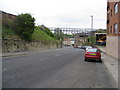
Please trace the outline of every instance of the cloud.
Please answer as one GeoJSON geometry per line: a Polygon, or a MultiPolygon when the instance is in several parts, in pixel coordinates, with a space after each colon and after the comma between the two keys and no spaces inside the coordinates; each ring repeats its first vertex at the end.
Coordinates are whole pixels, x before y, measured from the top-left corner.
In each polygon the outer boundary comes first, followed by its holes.
{"type": "Polygon", "coordinates": [[[81,27],[90,27],[91,19],[90,15],[93,15],[94,17],[94,27],[97,28],[106,28],[106,10],[107,0],[72,0],[9,0],[1,0],[0,6],[2,10],[16,15],[22,13],[31,13],[36,19],[36,23],[41,24],[43,23],[44,24],[47,26],[57,26],[62,27],[60,26],[81,27]],[[99,26],[98,24],[99,22],[99,26]]]}

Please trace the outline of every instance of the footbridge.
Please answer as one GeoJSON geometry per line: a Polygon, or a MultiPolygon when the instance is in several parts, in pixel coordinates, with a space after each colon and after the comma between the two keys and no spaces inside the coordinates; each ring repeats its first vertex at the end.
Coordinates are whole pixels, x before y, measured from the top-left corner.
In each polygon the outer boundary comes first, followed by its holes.
{"type": "Polygon", "coordinates": [[[62,33],[63,35],[63,45],[67,45],[66,46],[70,45],[79,46],[83,46],[87,41],[87,37],[93,35],[93,32],[97,30],[98,29],[84,28],[73,28],[59,27],[49,27],[49,28],[54,34],[57,30],[57,33],[60,33],[60,37],[62,33]],[[69,38],[65,35],[67,34],[68,35],[73,35],[73,38],[69,38]]]}
{"type": "Polygon", "coordinates": [[[88,34],[92,31],[96,31],[98,29],[85,28],[75,28],[61,27],[47,27],[53,32],[57,30],[61,30],[64,34],[76,34],[81,33],[88,34]]]}

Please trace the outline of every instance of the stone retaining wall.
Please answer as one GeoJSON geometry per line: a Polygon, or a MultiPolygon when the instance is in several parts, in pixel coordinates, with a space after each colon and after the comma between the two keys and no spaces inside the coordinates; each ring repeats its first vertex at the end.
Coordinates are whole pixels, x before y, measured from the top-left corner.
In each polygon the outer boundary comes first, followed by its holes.
{"type": "Polygon", "coordinates": [[[36,41],[29,42],[21,40],[15,39],[3,39],[2,42],[2,52],[13,52],[28,51],[38,50],[45,49],[60,48],[61,45],[59,43],[59,45],[56,43],[51,43],[53,42],[49,43],[48,43],[36,41]]]}

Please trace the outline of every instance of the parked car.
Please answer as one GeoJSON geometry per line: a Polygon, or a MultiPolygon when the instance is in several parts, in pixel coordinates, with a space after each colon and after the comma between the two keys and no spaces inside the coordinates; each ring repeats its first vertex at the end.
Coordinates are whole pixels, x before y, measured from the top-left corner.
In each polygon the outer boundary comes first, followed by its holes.
{"type": "Polygon", "coordinates": [[[93,47],[91,46],[84,46],[87,48],[84,50],[87,50],[93,47]]]}
{"type": "Polygon", "coordinates": [[[90,60],[96,60],[100,62],[101,62],[101,54],[99,50],[100,49],[95,48],[92,48],[88,49],[85,53],[85,61],[90,60]]]}
{"type": "Polygon", "coordinates": [[[82,49],[86,50],[86,47],[85,46],[81,46],[81,50],[82,49]]]}
{"type": "Polygon", "coordinates": [[[74,48],[78,48],[77,44],[75,47],[74,45],[74,48]]]}
{"type": "Polygon", "coordinates": [[[75,48],[80,48],[82,47],[77,45],[75,46],[73,47],[75,48]]]}
{"type": "Polygon", "coordinates": [[[90,48],[92,48],[92,46],[81,46],[81,49],[88,50],[90,48]]]}
{"type": "Polygon", "coordinates": [[[79,50],[81,47],[82,46],[78,46],[79,50]]]}

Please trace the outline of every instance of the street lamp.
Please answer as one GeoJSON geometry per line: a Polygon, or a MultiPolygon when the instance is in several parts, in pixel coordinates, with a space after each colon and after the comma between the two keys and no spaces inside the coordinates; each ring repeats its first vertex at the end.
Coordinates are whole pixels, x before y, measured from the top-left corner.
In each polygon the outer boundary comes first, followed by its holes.
{"type": "Polygon", "coordinates": [[[90,38],[91,40],[90,41],[92,45],[92,39],[93,31],[92,33],[93,29],[93,16],[91,14],[91,27],[90,38]]]}
{"type": "Polygon", "coordinates": [[[91,31],[93,31],[93,16],[91,14],[91,31]]]}

